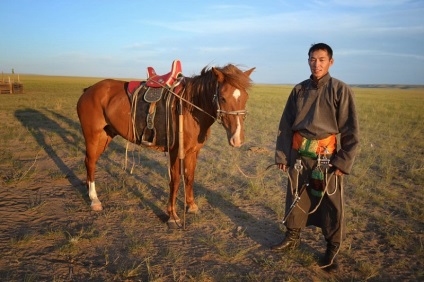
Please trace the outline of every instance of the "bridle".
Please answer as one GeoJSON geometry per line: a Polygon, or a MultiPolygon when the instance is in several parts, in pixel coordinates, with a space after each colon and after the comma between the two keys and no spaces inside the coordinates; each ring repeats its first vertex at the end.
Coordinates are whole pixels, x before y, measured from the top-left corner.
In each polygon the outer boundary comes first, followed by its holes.
{"type": "Polygon", "coordinates": [[[231,115],[242,116],[244,120],[245,119],[247,114],[247,110],[245,108],[244,110],[228,111],[221,110],[220,104],[219,101],[219,84],[217,81],[216,90],[213,98],[213,102],[215,102],[217,107],[217,112],[216,121],[221,124],[222,124],[222,116],[225,115],[231,115]]]}
{"type": "MultiPolygon", "coordinates": [[[[225,115],[231,115],[242,116],[244,120],[245,119],[247,115],[247,111],[246,109],[242,110],[230,111],[221,110],[220,104],[219,101],[219,82],[217,82],[216,89],[215,93],[212,100],[216,105],[217,109],[217,113],[216,117],[215,117],[207,112],[203,109],[195,105],[189,101],[184,98],[183,99],[183,94],[179,95],[169,88],[168,91],[176,97],[176,98],[181,100],[197,109],[202,112],[206,114],[215,120],[220,124],[222,124],[222,116],[225,115]]],[[[182,93],[186,92],[185,91],[185,87],[183,87],[182,93]]],[[[184,80],[184,77],[181,79],[184,80]]]]}

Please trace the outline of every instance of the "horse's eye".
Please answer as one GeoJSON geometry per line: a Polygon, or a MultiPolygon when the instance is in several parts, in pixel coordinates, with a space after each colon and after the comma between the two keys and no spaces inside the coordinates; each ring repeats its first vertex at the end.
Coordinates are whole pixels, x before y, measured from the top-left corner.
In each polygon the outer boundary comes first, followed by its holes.
{"type": "Polygon", "coordinates": [[[220,102],[222,103],[226,103],[226,99],[224,97],[220,97],[220,102]]]}

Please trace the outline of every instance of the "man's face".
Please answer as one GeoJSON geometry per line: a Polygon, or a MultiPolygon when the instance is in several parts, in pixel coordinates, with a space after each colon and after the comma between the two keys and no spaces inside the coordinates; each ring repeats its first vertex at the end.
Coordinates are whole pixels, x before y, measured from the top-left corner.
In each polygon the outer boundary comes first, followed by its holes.
{"type": "Polygon", "coordinates": [[[309,58],[308,61],[312,75],[318,80],[320,79],[328,73],[329,69],[332,65],[333,64],[333,60],[332,58],[330,59],[328,54],[326,50],[318,50],[311,53],[309,58]]]}

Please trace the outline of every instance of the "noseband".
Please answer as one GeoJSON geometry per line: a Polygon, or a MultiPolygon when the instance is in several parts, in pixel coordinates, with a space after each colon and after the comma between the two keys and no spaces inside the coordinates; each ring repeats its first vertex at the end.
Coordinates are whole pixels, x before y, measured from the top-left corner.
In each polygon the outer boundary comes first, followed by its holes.
{"type": "Polygon", "coordinates": [[[230,115],[243,116],[243,119],[246,118],[247,112],[247,110],[243,109],[245,110],[227,111],[221,110],[219,100],[219,83],[217,83],[215,95],[214,93],[213,101],[216,103],[217,109],[217,115],[216,119],[218,123],[222,123],[222,116],[225,115],[230,115]]]}

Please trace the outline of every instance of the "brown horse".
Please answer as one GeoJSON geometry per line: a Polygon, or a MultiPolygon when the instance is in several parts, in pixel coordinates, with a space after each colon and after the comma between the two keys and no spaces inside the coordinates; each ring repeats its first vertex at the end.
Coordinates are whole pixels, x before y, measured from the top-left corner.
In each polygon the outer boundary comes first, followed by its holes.
{"type": "MultiPolygon", "coordinates": [[[[191,77],[184,77],[181,83],[183,87],[179,94],[182,98],[183,132],[183,148],[185,155],[182,162],[178,159],[179,142],[178,137],[171,148],[153,148],[160,151],[169,150],[170,182],[170,192],[167,207],[169,221],[179,221],[176,211],[176,198],[179,187],[180,177],[180,166],[183,165],[186,197],[187,212],[195,213],[198,209],[194,199],[193,188],[194,176],[198,154],[206,141],[209,134],[211,125],[217,120],[221,122],[227,133],[228,141],[231,146],[238,147],[244,143],[244,122],[245,108],[248,97],[247,89],[253,84],[249,76],[255,68],[243,72],[231,63],[223,67],[203,68],[200,75],[191,77]]],[[[95,168],[97,160],[115,136],[119,135],[131,142],[136,143],[137,138],[132,130],[131,103],[126,91],[126,82],[108,79],[99,82],[84,90],[77,104],[77,110],[86,144],[85,164],[87,172],[87,186],[92,210],[102,210],[102,205],[97,196],[95,185],[95,168]]],[[[178,123],[177,119],[175,128],[178,133],[178,123]]]]}

